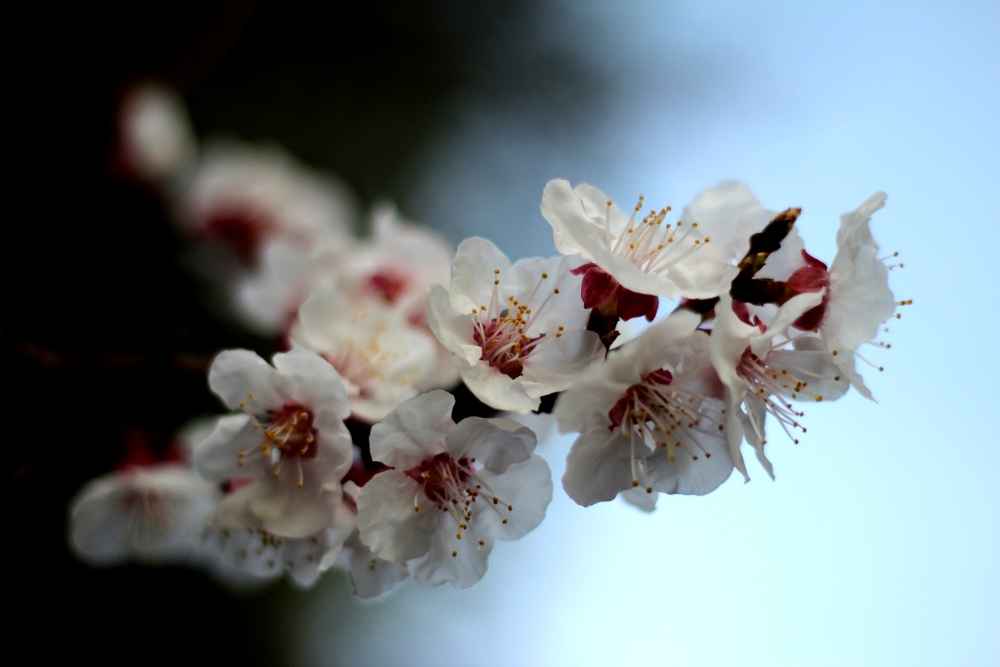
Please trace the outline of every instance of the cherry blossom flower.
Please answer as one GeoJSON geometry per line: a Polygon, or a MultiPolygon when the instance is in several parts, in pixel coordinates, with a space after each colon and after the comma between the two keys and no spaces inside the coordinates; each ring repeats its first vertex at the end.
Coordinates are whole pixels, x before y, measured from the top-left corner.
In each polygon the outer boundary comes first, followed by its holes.
{"type": "Polygon", "coordinates": [[[721,297],[715,309],[716,316],[711,338],[711,359],[726,389],[730,454],[736,467],[748,481],[749,476],[739,450],[744,436],[756,452],[759,461],[773,479],[773,468],[763,451],[766,444],[764,418],[770,414],[795,443],[799,442],[791,433],[796,429],[805,431],[798,420],[803,416],[787,399],[813,401],[834,400],[844,395],[849,385],[820,338],[808,332],[789,336],[788,330],[804,313],[820,304],[825,296],[825,290],[797,295],[782,305],[766,323],[756,320],[756,325],[743,321],[735,311],[732,299],[727,294],[721,297]]]}
{"type": "MultiPolygon", "coordinates": [[[[545,187],[541,208],[543,215],[552,227],[556,250],[565,255],[580,254],[595,265],[584,285],[588,307],[595,307],[602,298],[609,298],[619,284],[629,292],[666,298],[712,298],[727,290],[737,271],[732,263],[743,257],[751,234],[763,228],[772,217],[741,183],[728,182],[700,194],[677,223],[665,223],[669,208],[650,211],[639,219],[644,203],[643,197],[627,216],[597,188],[585,183],[572,188],[566,180],[552,180],[545,187]]],[[[641,314],[650,312],[648,304],[641,314]]]]}
{"type": "MultiPolygon", "coordinates": [[[[734,466],[728,453],[721,399],[723,391],[709,358],[709,336],[697,329],[701,317],[689,311],[679,311],[648,329],[635,340],[608,355],[607,362],[587,370],[576,385],[560,396],[554,411],[561,432],[580,431],[568,457],[563,486],[569,496],[583,507],[612,499],[621,492],[639,487],[648,494],[657,492],[702,495],[715,489],[728,478],[734,466]]],[[[654,503],[638,501],[637,505],[649,511],[654,503]]],[[[630,501],[636,503],[635,494],[630,494],[630,501]]]]}
{"type": "Polygon", "coordinates": [[[215,513],[217,523],[259,529],[280,537],[301,538],[333,525],[343,498],[340,482],[353,460],[351,438],[343,421],[351,414],[344,383],[332,366],[313,352],[298,348],[275,356],[273,367],[249,350],[229,350],[218,355],[209,372],[209,385],[228,407],[244,411],[243,419],[221,419],[213,433],[195,450],[195,467],[204,477],[218,482],[251,477],[253,482],[231,493],[215,513]]]}
{"type": "Polygon", "coordinates": [[[605,350],[596,334],[585,329],[589,313],[580,300],[580,278],[571,274],[572,261],[565,257],[523,259],[513,265],[491,242],[480,238],[470,238],[460,245],[453,264],[450,290],[438,284],[429,287],[428,321],[437,338],[453,353],[463,381],[480,400],[498,409],[525,412],[537,409],[542,396],[567,389],[580,372],[590,364],[603,358],[605,350]]]}
{"type": "Polygon", "coordinates": [[[540,524],[552,495],[551,473],[545,461],[533,453],[536,442],[534,432],[509,420],[469,417],[457,425],[450,419],[455,397],[438,389],[405,402],[371,430],[372,458],[394,468],[378,474],[357,493],[358,523],[361,538],[377,557],[408,567],[414,579],[433,586],[449,581],[457,588],[469,587],[485,574],[488,556],[496,539],[510,540],[520,538],[540,524]]]}
{"type": "Polygon", "coordinates": [[[314,244],[325,237],[346,237],[355,217],[352,198],[344,186],[330,177],[312,172],[277,147],[254,147],[231,142],[218,141],[207,145],[192,180],[179,203],[179,223],[195,239],[220,241],[247,265],[255,266],[270,241],[283,240],[302,247],[302,255],[307,258],[314,244]]]}
{"type": "Polygon", "coordinates": [[[413,323],[426,325],[427,288],[430,284],[447,282],[455,249],[436,233],[402,218],[394,205],[382,202],[374,206],[371,213],[371,237],[342,252],[334,282],[353,299],[375,299],[401,311],[404,317],[413,323]]]}
{"type": "Polygon", "coordinates": [[[898,304],[888,284],[888,269],[870,232],[870,219],[872,214],[883,207],[886,200],[885,193],[875,193],[853,212],[842,215],[837,237],[838,250],[830,267],[807,253],[800,238],[793,230],[780,249],[769,257],[758,277],[784,281],[786,293],[793,295],[826,290],[822,302],[807,311],[791,325],[800,330],[816,330],[833,356],[842,373],[859,393],[870,399],[872,395],[855,369],[855,359],[858,347],[875,339],[880,325],[892,316],[898,304]]]}
{"type": "Polygon", "coordinates": [[[298,345],[316,352],[333,365],[347,385],[352,413],[356,418],[373,423],[381,419],[403,401],[415,396],[417,383],[435,370],[438,358],[436,342],[427,330],[412,325],[397,312],[372,299],[349,301],[341,291],[329,285],[319,285],[299,311],[299,320],[290,337],[298,345]]]}
{"type": "Polygon", "coordinates": [[[201,536],[205,520],[215,508],[223,494],[218,486],[206,481],[183,463],[162,463],[148,466],[130,466],[94,479],[82,488],[70,503],[69,526],[69,543],[78,557],[93,565],[115,565],[130,561],[150,563],[196,562],[201,554],[201,536]]]}

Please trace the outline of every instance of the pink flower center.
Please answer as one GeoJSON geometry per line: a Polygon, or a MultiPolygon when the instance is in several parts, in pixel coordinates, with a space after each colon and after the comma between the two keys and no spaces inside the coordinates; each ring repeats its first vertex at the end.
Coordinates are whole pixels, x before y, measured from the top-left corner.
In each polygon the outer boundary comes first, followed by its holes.
{"type": "MultiPolygon", "coordinates": [[[[639,468],[645,478],[646,459],[651,446],[664,449],[669,460],[674,461],[678,450],[686,453],[692,460],[697,461],[702,453],[708,459],[711,455],[700,443],[694,428],[700,425],[703,418],[718,423],[719,430],[723,429],[721,415],[709,410],[710,404],[700,395],[673,385],[673,374],[665,369],[657,369],[642,377],[640,382],[629,387],[623,397],[617,401],[608,414],[611,425],[608,430],[620,428],[631,447],[633,486],[639,486],[639,468]],[[637,466],[637,458],[643,464],[637,466]]],[[[645,484],[647,492],[653,492],[647,480],[645,484]]]]}
{"type": "MultiPolygon", "coordinates": [[[[804,355],[826,354],[825,350],[819,351],[772,348],[762,361],[748,347],[744,352],[737,370],[738,375],[746,382],[749,394],[748,400],[762,400],[765,411],[775,417],[794,443],[798,443],[797,439],[791,436],[791,430],[800,429],[804,434],[807,430],[798,421],[805,413],[801,411],[796,411],[794,405],[776,397],[787,396],[793,399],[812,399],[818,402],[823,400],[823,396],[808,386],[810,381],[831,379],[836,382],[840,380],[840,375],[829,378],[818,375],[800,366],[798,361],[804,355]]],[[[757,424],[753,410],[747,410],[751,425],[763,445],[767,442],[764,437],[763,424],[757,424]]],[[[781,346],[791,343],[788,341],[781,346]]]]}
{"type": "Polygon", "coordinates": [[[785,289],[787,293],[794,295],[817,292],[823,289],[827,290],[820,304],[807,311],[794,322],[792,326],[798,329],[807,331],[817,329],[825,316],[825,310],[830,297],[830,278],[826,264],[808,254],[804,249],[800,252],[807,264],[793,272],[785,284],[785,289]]]}
{"type": "Polygon", "coordinates": [[[523,371],[524,359],[528,357],[539,342],[544,338],[544,334],[532,339],[523,335],[516,320],[508,320],[502,315],[497,321],[492,321],[475,330],[473,336],[476,343],[482,347],[481,360],[487,361],[491,366],[512,379],[520,377],[523,371]]]}
{"type": "Polygon", "coordinates": [[[219,239],[231,247],[242,262],[252,265],[256,262],[263,240],[274,228],[274,222],[260,210],[241,202],[223,202],[213,210],[205,226],[205,236],[219,239]]]}
{"type": "Polygon", "coordinates": [[[490,366],[512,379],[520,377],[523,372],[523,365],[530,355],[539,351],[550,341],[563,335],[564,327],[558,326],[554,332],[531,335],[529,331],[552,297],[561,293],[557,287],[548,293],[537,308],[532,308],[531,304],[543,283],[548,279],[548,273],[542,273],[540,279],[523,303],[513,296],[509,296],[505,307],[501,310],[501,302],[498,292],[498,286],[500,282],[499,269],[495,269],[494,286],[489,305],[473,309],[474,320],[473,341],[482,348],[481,359],[488,362],[490,366]]]}
{"type": "Polygon", "coordinates": [[[409,282],[406,276],[390,269],[381,269],[367,280],[367,284],[369,292],[389,303],[394,303],[402,296],[409,282]]]}
{"type": "Polygon", "coordinates": [[[260,423],[254,423],[254,429],[263,430],[264,440],[251,452],[238,452],[239,459],[238,465],[242,467],[246,461],[256,456],[262,456],[269,460],[273,469],[272,474],[275,478],[279,477],[283,464],[288,460],[294,460],[299,488],[303,486],[302,460],[314,458],[317,454],[316,431],[313,425],[313,413],[297,401],[289,400],[280,409],[268,411],[269,421],[266,426],[260,423]]]}
{"type": "MultiPolygon", "coordinates": [[[[405,472],[407,476],[421,484],[423,494],[441,510],[449,513],[457,524],[456,539],[463,540],[463,531],[471,530],[481,547],[486,542],[477,534],[474,527],[470,528],[474,514],[474,504],[478,501],[485,504],[489,511],[498,512],[501,516],[503,525],[508,523],[501,510],[504,506],[508,513],[513,511],[513,506],[503,502],[495,495],[485,480],[478,476],[474,458],[463,457],[456,461],[449,453],[443,452],[405,472]]],[[[414,501],[414,511],[421,511],[421,506],[417,503],[420,493],[414,501]]],[[[457,557],[457,551],[453,551],[452,555],[457,557]]]]}

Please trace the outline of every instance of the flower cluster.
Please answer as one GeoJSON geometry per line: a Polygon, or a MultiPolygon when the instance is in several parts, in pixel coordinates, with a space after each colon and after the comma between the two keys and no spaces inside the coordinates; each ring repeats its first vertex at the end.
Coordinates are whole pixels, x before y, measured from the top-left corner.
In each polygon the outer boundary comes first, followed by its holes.
{"type": "Polygon", "coordinates": [[[70,542],[81,558],[95,564],[177,562],[202,566],[231,586],[282,577],[307,587],[331,567],[347,570],[359,597],[375,597],[409,577],[426,584],[468,587],[484,576],[495,541],[519,539],[540,525],[552,496],[551,470],[535,452],[538,436],[515,416],[551,412],[561,433],[578,433],[568,456],[562,488],[583,507],[618,497],[651,512],[660,494],[706,495],[729,478],[734,468],[748,481],[744,442],[773,478],[765,447],[776,428],[795,441],[805,430],[802,403],[837,400],[852,388],[871,399],[857,364],[870,364],[861,346],[880,346],[879,329],[900,307],[887,284],[892,258],[882,257],[870,231],[870,218],[886,201],[880,192],[841,218],[836,254],[828,265],[808,253],[794,225],[801,210],[768,211],[741,183],[729,182],[703,191],[676,217],[669,207],[647,209],[643,196],[625,212],[594,186],[553,179],[544,189],[540,206],[560,255],[512,262],[485,238],[467,238],[454,252],[444,240],[404,220],[386,203],[373,208],[369,238],[354,237],[355,205],[335,179],[315,174],[276,149],[216,143],[200,150],[175,114],[176,100],[147,92],[130,107],[126,152],[138,175],[160,185],[176,204],[178,230],[190,239],[192,262],[224,297],[230,314],[280,347],[270,362],[248,349],[223,350],[211,364],[207,384],[231,412],[183,439],[194,443],[177,457],[133,456],[119,470],[86,485],[71,504],[70,542]],[[165,146],[149,134],[161,124],[180,138],[165,146]],[[654,322],[630,339],[625,320],[654,322]]]}

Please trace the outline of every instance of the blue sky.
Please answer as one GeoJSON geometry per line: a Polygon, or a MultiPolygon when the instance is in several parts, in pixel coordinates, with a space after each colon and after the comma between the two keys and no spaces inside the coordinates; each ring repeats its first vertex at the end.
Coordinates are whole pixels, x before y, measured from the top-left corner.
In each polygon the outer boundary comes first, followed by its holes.
{"type": "MultiPolygon", "coordinates": [[[[873,217],[873,233],[887,251],[898,250],[906,267],[891,276],[896,296],[915,300],[886,336],[893,349],[870,354],[886,371],[865,370],[878,405],[856,395],[807,409],[808,434],[798,446],[774,437],[771,451],[777,482],[751,463],[751,484],[734,478],[704,498],[662,497],[657,512],[647,516],[618,501],[583,510],[558,490],[545,523],[520,542],[496,546],[486,578],[467,592],[406,586],[384,602],[366,605],[347,599],[344,578],[333,577],[301,612],[303,663],[343,659],[348,664],[596,665],[632,661],[656,664],[1000,665],[1000,483],[1000,439],[993,430],[991,380],[1000,367],[995,337],[1000,146],[1000,3],[569,3],[550,16],[563,24],[566,42],[613,77],[613,101],[590,131],[555,151],[508,113],[473,109],[431,159],[419,185],[427,194],[414,217],[443,221],[457,237],[482,233],[514,256],[552,253],[550,230],[537,211],[545,181],[557,177],[593,182],[617,200],[631,201],[641,192],[651,204],[681,207],[701,189],[728,178],[742,179],[771,210],[802,206],[799,229],[813,255],[832,260],[838,218],[879,189],[889,193],[888,204],[873,217]]],[[[555,437],[541,446],[558,479],[571,439],[555,437]]]]}

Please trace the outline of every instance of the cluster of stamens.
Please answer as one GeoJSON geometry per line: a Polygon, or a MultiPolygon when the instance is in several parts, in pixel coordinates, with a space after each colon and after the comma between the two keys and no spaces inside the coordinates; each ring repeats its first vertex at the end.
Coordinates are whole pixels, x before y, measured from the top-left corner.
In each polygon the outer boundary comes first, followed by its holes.
{"type": "MultiPolygon", "coordinates": [[[[513,511],[512,505],[503,502],[477,473],[474,458],[462,458],[455,460],[449,453],[440,453],[433,458],[406,472],[407,476],[421,484],[421,488],[414,500],[414,512],[421,512],[420,497],[425,496],[436,505],[437,509],[448,513],[457,525],[456,539],[463,540],[463,531],[470,530],[482,547],[486,541],[480,537],[472,524],[473,514],[473,504],[480,499],[490,510],[495,511],[500,515],[503,524],[507,524],[508,520],[501,511],[504,507],[508,513],[513,511]]],[[[452,551],[452,557],[457,556],[457,551],[452,551]]]]}
{"type": "MultiPolygon", "coordinates": [[[[297,485],[300,489],[304,486],[301,459],[316,457],[316,430],[313,426],[313,414],[298,402],[290,400],[277,410],[269,410],[259,417],[253,428],[263,432],[264,440],[252,450],[238,452],[238,465],[242,467],[246,461],[256,456],[262,456],[269,460],[274,467],[272,474],[275,478],[279,477],[283,465],[286,460],[294,460],[298,478],[297,485]]],[[[248,393],[248,398],[252,400],[254,395],[248,393]]]]}
{"type": "MultiPolygon", "coordinates": [[[[804,412],[795,410],[793,405],[781,399],[784,395],[794,399],[808,398],[820,402],[824,397],[809,387],[809,381],[824,380],[840,381],[840,375],[829,377],[821,375],[795,364],[796,358],[811,355],[826,355],[824,350],[804,350],[782,349],[796,339],[792,338],[771,349],[765,359],[760,359],[748,349],[743,354],[737,373],[746,383],[750,394],[763,402],[766,412],[774,416],[790,439],[797,445],[799,441],[791,432],[797,429],[804,433],[808,430],[797,421],[804,416],[804,412]]],[[[766,444],[762,424],[758,424],[752,410],[746,412],[750,422],[762,444],[766,444]]]]}
{"type": "Polygon", "coordinates": [[[481,359],[512,379],[520,378],[525,360],[533,353],[538,352],[548,341],[561,337],[563,333],[563,326],[558,326],[555,332],[543,332],[533,337],[530,332],[532,325],[553,297],[561,292],[558,287],[546,292],[544,299],[536,308],[531,305],[538,295],[542,285],[550,277],[544,272],[530,294],[522,301],[510,295],[504,303],[499,295],[500,269],[494,269],[494,284],[489,304],[471,310],[475,317],[473,339],[482,349],[481,359]]]}
{"type": "Polygon", "coordinates": [[[698,223],[694,222],[686,226],[682,221],[664,224],[666,216],[672,210],[669,206],[658,211],[653,209],[637,222],[638,213],[643,209],[644,197],[640,196],[625,227],[616,237],[611,230],[610,222],[611,200],[607,200],[607,210],[605,218],[605,228],[612,253],[625,258],[639,267],[644,273],[656,275],[665,272],[678,263],[688,257],[710,241],[709,237],[700,238],[697,231],[698,223]]]}
{"type": "Polygon", "coordinates": [[[700,443],[697,433],[693,429],[701,425],[703,419],[718,424],[718,429],[723,430],[721,413],[711,409],[711,401],[700,395],[672,385],[672,374],[664,368],[644,376],[640,382],[630,387],[623,398],[618,401],[609,413],[612,429],[620,427],[623,435],[629,442],[631,450],[631,468],[634,488],[639,486],[639,468],[642,474],[647,494],[652,492],[646,471],[646,460],[650,450],[647,444],[664,449],[669,461],[675,461],[678,452],[696,461],[702,453],[707,459],[712,456],[700,443]],[[639,460],[642,464],[637,466],[637,449],[639,460]]]}

